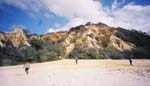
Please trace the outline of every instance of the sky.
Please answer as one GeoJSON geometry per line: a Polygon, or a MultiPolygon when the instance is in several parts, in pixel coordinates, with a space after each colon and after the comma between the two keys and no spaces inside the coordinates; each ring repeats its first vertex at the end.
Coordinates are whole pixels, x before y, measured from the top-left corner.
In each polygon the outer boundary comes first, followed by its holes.
{"type": "Polygon", "coordinates": [[[140,31],[146,32],[150,32],[150,0],[0,0],[0,31],[3,32],[8,32],[12,31],[15,27],[20,27],[25,29],[29,31],[29,33],[34,34],[44,34],[49,32],[64,31],[68,30],[72,27],[73,27],[90,22],[96,23],[101,22],[113,27],[122,27],[128,29],[134,29],[140,31]]]}

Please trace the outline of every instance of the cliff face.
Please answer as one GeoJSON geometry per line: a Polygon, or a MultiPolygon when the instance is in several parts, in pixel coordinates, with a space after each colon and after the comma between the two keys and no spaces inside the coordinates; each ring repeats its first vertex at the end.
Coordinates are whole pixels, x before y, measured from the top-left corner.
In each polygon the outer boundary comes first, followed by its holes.
{"type": "Polygon", "coordinates": [[[51,44],[58,44],[61,46],[62,52],[63,57],[67,57],[76,47],[83,49],[89,49],[91,48],[96,49],[113,48],[119,50],[119,51],[130,50],[135,47],[137,47],[133,44],[128,42],[126,42],[120,38],[119,38],[115,35],[118,31],[114,28],[108,26],[102,23],[94,24],[90,24],[83,25],[71,28],[68,32],[62,32],[50,33],[39,36],[40,35],[30,35],[32,36],[28,39],[27,38],[23,30],[19,28],[13,29],[15,30],[9,33],[0,33],[0,45],[1,47],[5,47],[6,46],[5,42],[11,42],[13,46],[18,48],[18,47],[22,45],[26,45],[30,46],[30,43],[29,45],[28,40],[30,40],[34,39],[41,40],[45,40],[49,42],[51,44]]]}
{"type": "Polygon", "coordinates": [[[113,35],[110,37],[110,39],[108,43],[108,47],[117,49],[121,51],[128,50],[130,50],[134,48],[136,46],[130,43],[128,43],[117,37],[113,35]]]}
{"type": "Polygon", "coordinates": [[[68,57],[69,53],[74,49],[72,48],[79,47],[83,49],[87,49],[90,48],[99,49],[99,48],[103,49],[108,47],[109,48],[114,48],[120,51],[128,50],[132,50],[130,49],[134,48],[134,44],[130,43],[128,43],[124,41],[116,36],[115,37],[115,33],[118,31],[116,30],[115,29],[104,24],[98,23],[100,24],[92,24],[88,25],[80,26],[70,29],[70,30],[67,35],[62,44],[62,46],[64,50],[63,50],[65,54],[66,57],[67,55],[68,57]]]}
{"type": "Polygon", "coordinates": [[[1,47],[5,47],[6,45],[5,44],[6,40],[5,33],[0,33],[0,45],[1,47]]]}
{"type": "Polygon", "coordinates": [[[54,44],[62,42],[64,38],[65,37],[67,32],[59,32],[55,33],[50,33],[42,35],[41,38],[43,40],[45,40],[52,44],[54,44]]]}
{"type": "Polygon", "coordinates": [[[1,43],[0,41],[1,46],[0,44],[1,47],[6,47],[7,43],[10,43],[8,45],[8,47],[11,43],[13,47],[19,48],[20,45],[26,45],[30,46],[31,45],[27,42],[27,38],[24,32],[21,28],[15,28],[14,31],[7,33],[1,33],[0,35],[0,39],[1,43]]]}

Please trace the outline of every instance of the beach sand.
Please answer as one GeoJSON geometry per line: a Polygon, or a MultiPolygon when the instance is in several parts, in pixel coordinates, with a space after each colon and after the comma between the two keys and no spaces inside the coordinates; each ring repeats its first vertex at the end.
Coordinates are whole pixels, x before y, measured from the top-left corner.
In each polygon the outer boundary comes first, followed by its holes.
{"type": "Polygon", "coordinates": [[[28,75],[27,76],[23,68],[23,65],[11,66],[0,67],[0,86],[150,86],[150,60],[133,60],[133,66],[130,66],[128,60],[79,60],[79,64],[75,64],[75,60],[65,59],[61,60],[49,62],[39,63],[30,64],[31,67],[28,75]]]}

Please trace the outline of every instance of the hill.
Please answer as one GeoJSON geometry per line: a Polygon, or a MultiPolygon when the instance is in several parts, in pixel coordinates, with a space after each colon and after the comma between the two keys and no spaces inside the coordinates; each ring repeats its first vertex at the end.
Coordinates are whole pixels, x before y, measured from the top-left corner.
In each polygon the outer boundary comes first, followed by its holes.
{"type": "Polygon", "coordinates": [[[62,58],[73,58],[77,57],[81,59],[115,59],[136,58],[145,58],[149,59],[150,57],[150,37],[148,34],[141,32],[133,30],[129,30],[118,27],[118,28],[111,27],[105,24],[101,23],[93,24],[89,22],[89,23],[75,27],[73,27],[68,31],[52,33],[42,34],[44,35],[31,34],[27,34],[26,31],[20,28],[15,28],[14,31],[7,33],[1,32],[0,35],[0,64],[2,65],[6,65],[19,64],[27,60],[34,62],[41,62],[45,61],[56,60],[62,58]]]}

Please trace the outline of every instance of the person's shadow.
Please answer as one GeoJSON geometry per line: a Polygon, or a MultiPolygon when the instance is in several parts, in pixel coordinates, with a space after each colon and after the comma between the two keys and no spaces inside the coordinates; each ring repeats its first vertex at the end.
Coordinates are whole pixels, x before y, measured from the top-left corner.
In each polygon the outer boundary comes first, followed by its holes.
{"type": "Polygon", "coordinates": [[[19,73],[15,75],[19,76],[23,76],[25,74],[19,73]]]}

